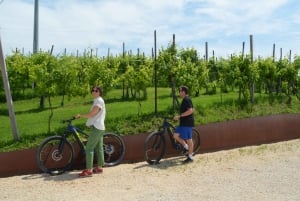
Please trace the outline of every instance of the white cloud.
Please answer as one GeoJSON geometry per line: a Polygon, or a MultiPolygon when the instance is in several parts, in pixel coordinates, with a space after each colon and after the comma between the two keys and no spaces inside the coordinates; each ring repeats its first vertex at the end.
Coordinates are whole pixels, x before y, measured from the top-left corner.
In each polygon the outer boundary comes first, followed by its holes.
{"type": "MultiPolygon", "coordinates": [[[[54,50],[60,53],[65,48],[69,51],[82,51],[86,48],[98,48],[101,55],[106,55],[108,47],[114,55],[122,52],[122,43],[125,42],[126,49],[135,51],[139,48],[147,54],[151,54],[151,49],[154,45],[153,31],[157,31],[157,42],[158,48],[162,46],[166,47],[172,40],[172,34],[176,34],[176,42],[182,47],[194,47],[203,52],[205,42],[209,41],[209,47],[215,50],[217,55],[228,55],[239,50],[243,41],[247,41],[250,34],[254,34],[254,41],[257,48],[258,54],[270,55],[268,48],[278,41],[279,45],[299,51],[299,32],[297,28],[300,22],[300,16],[297,11],[300,6],[296,0],[255,0],[251,1],[233,0],[152,0],[145,1],[131,0],[66,0],[60,1],[40,0],[39,19],[39,45],[41,49],[48,50],[54,44],[54,50]]],[[[33,18],[34,0],[5,0],[0,6],[0,33],[6,52],[16,48],[25,48],[25,51],[31,51],[33,38],[33,18]]]]}

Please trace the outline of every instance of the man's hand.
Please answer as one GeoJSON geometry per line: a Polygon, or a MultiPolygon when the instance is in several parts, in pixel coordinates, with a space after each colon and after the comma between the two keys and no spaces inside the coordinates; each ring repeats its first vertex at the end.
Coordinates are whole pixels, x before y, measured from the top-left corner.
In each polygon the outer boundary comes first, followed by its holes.
{"type": "Polygon", "coordinates": [[[180,119],[180,115],[175,115],[177,116],[174,116],[173,120],[178,121],[180,119]]]}

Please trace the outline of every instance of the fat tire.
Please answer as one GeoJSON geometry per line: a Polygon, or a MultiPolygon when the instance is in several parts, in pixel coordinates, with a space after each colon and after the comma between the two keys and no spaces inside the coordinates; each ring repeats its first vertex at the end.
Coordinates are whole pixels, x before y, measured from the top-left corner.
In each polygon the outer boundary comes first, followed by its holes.
{"type": "Polygon", "coordinates": [[[145,138],[144,149],[144,157],[148,164],[152,165],[154,164],[158,164],[162,157],[164,156],[166,147],[166,141],[163,135],[162,134],[163,131],[157,131],[148,135],[146,139],[145,138]]]}
{"type": "Polygon", "coordinates": [[[36,161],[38,166],[43,172],[48,173],[52,175],[56,175],[61,174],[70,169],[73,163],[74,159],[74,151],[73,147],[69,141],[61,136],[52,136],[47,138],[46,138],[40,145],[37,150],[36,155],[36,161]],[[63,144],[63,154],[59,155],[58,152],[58,147],[62,142],[63,144]]]}
{"type": "Polygon", "coordinates": [[[193,154],[195,154],[200,150],[201,140],[199,131],[197,129],[193,128],[192,135],[193,143],[194,145],[193,154]]]}
{"type": "Polygon", "coordinates": [[[105,133],[103,138],[104,150],[104,154],[105,166],[109,166],[107,167],[118,165],[123,159],[125,155],[125,144],[123,140],[119,135],[112,133],[105,133]]]}

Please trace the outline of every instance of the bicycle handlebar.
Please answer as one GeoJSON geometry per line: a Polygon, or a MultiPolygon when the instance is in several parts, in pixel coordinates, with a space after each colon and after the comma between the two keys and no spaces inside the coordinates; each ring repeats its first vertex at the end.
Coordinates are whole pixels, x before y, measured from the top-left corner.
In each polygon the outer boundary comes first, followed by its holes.
{"type": "Polygon", "coordinates": [[[166,128],[167,127],[174,127],[172,122],[174,122],[174,121],[173,117],[161,116],[156,116],[163,119],[161,126],[162,127],[166,128]]]}
{"type": "Polygon", "coordinates": [[[77,118],[75,116],[71,118],[66,120],[62,120],[62,123],[70,123],[77,118]]]}
{"type": "Polygon", "coordinates": [[[174,120],[173,117],[165,116],[159,115],[155,115],[156,118],[161,118],[165,120],[169,120],[173,121],[174,120]]]}
{"type": "Polygon", "coordinates": [[[171,117],[164,117],[163,116],[164,120],[174,121],[175,120],[171,117]]]}

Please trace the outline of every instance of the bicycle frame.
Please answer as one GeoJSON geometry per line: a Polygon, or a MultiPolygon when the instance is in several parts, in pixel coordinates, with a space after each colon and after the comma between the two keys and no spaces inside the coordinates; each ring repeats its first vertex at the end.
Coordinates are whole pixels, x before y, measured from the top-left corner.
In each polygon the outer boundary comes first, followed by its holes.
{"type": "Polygon", "coordinates": [[[162,134],[166,133],[166,131],[168,135],[173,148],[177,150],[180,150],[181,149],[181,145],[175,140],[173,134],[174,136],[174,132],[171,129],[175,130],[175,126],[174,126],[166,120],[168,119],[166,118],[164,118],[163,124],[160,128],[159,130],[163,130],[162,134]]]}
{"type": "MultiPolygon", "coordinates": [[[[70,124],[70,122],[68,122],[68,124],[67,128],[64,133],[63,137],[66,139],[71,135],[73,135],[75,137],[76,141],[79,145],[80,149],[83,155],[84,153],[85,155],[85,145],[80,135],[82,135],[86,137],[90,136],[85,132],[79,128],[70,124]]],[[[106,153],[110,153],[112,150],[110,149],[112,149],[110,145],[105,145],[107,144],[103,143],[104,148],[104,152],[106,153]]],[[[59,146],[59,150],[61,151],[63,146],[65,142],[64,140],[59,146]]]]}
{"type": "MultiPolygon", "coordinates": [[[[85,132],[78,128],[72,125],[71,126],[71,122],[68,122],[68,125],[64,133],[63,137],[66,139],[71,135],[73,135],[74,136],[76,140],[79,145],[81,151],[84,153],[85,146],[83,142],[80,137],[80,135],[88,136],[89,135],[85,133],[85,132]]],[[[63,147],[64,144],[61,144],[59,150],[61,150],[61,146],[63,147]]]]}

